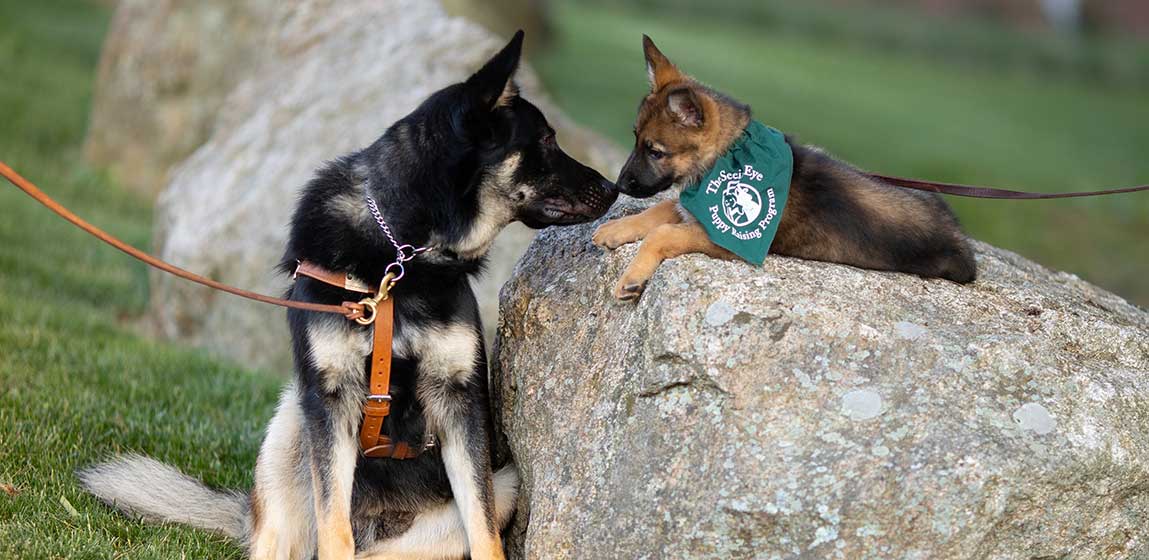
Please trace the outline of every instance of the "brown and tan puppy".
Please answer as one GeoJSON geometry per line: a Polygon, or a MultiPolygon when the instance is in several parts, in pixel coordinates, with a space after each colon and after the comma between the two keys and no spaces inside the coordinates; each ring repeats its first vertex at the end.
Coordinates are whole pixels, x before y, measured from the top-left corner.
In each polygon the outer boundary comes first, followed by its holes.
{"type": "MultiPolygon", "coordinates": [[[[937,195],[897,188],[880,182],[815,147],[800,145],[787,135],[794,159],[789,198],[770,252],[786,256],[841,263],[869,269],[897,271],[967,283],[976,279],[976,265],[970,246],[951,210],[937,195]]],[[[635,146],[617,181],[621,193],[645,199],[672,188],[679,191],[697,181],[740,136],[751,117],[751,108],[682,74],[645,35],[643,41],[651,90],[640,106],[635,127],[635,146]]],[[[732,259],[736,256],[711,242],[701,225],[674,200],[659,202],[642,213],[607,222],[593,234],[594,244],[610,249],[643,240],[638,254],[616,286],[614,296],[621,300],[637,299],[662,260],[690,253],[702,253],[717,258],[732,259]]]]}

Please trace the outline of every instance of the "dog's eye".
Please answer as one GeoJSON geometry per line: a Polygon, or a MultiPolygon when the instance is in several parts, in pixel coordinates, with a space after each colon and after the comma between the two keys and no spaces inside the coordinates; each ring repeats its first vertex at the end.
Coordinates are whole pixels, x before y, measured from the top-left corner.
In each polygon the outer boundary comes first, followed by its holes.
{"type": "Polygon", "coordinates": [[[542,139],[542,144],[549,146],[555,146],[557,142],[556,141],[556,137],[553,131],[546,134],[542,139]]]}
{"type": "Polygon", "coordinates": [[[665,152],[653,147],[653,145],[648,142],[646,147],[648,155],[652,160],[660,160],[666,156],[665,152]]]}

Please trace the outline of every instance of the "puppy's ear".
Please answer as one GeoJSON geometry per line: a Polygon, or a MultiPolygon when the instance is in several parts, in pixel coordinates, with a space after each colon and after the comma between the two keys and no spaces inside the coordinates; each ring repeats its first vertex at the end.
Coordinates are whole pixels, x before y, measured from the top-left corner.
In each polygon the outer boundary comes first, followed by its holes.
{"type": "Polygon", "coordinates": [[[690,127],[697,127],[702,125],[704,121],[703,109],[697,94],[689,86],[672,90],[667,97],[667,110],[680,124],[690,127]]]}
{"type": "Polygon", "coordinates": [[[657,91],[670,83],[683,80],[685,76],[667,59],[648,36],[643,34],[643,46],[651,92],[657,91]]]}
{"type": "Polygon", "coordinates": [[[466,85],[476,96],[482,106],[491,109],[509,104],[518,94],[518,88],[512,80],[520,62],[524,33],[520,29],[505,47],[496,54],[478,71],[466,81],[466,85]]]}

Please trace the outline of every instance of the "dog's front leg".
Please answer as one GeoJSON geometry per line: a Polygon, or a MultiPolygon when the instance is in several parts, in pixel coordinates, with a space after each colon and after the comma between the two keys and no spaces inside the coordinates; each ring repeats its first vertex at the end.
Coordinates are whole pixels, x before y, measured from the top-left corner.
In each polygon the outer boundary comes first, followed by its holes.
{"type": "MultiPolygon", "coordinates": [[[[504,554],[499,535],[493,486],[490,448],[492,444],[486,355],[482,345],[481,330],[476,312],[472,318],[461,317],[454,322],[436,327],[414,343],[415,354],[419,357],[419,375],[417,395],[424,408],[428,424],[440,438],[442,459],[467,540],[470,556],[474,560],[504,560],[504,554]]],[[[462,309],[476,309],[477,305],[469,289],[465,286],[457,306],[462,309]]]]}
{"type": "Polygon", "coordinates": [[[657,227],[666,224],[673,224],[680,223],[682,219],[677,207],[677,201],[669,200],[654,205],[640,213],[609,221],[597,228],[592,237],[592,241],[595,245],[609,249],[615,249],[623,245],[641,240],[657,227]]]}
{"type": "Polygon", "coordinates": [[[496,518],[492,482],[492,472],[488,449],[489,437],[485,419],[487,413],[484,406],[467,406],[469,410],[443,429],[443,458],[453,494],[462,517],[469,545],[471,558],[475,560],[504,560],[504,554],[496,518]],[[479,409],[484,420],[476,422],[479,418],[479,409]]]}
{"type": "Polygon", "coordinates": [[[341,402],[331,402],[340,398],[322,394],[313,393],[305,397],[304,412],[307,417],[307,449],[310,466],[316,524],[318,531],[318,560],[349,560],[354,557],[355,548],[350,515],[353,482],[358,450],[358,445],[354,433],[354,420],[349,417],[354,407],[341,402]]]}
{"type": "Polygon", "coordinates": [[[737,258],[734,254],[712,242],[701,225],[696,222],[681,223],[656,227],[643,242],[636,256],[617,284],[615,290],[615,297],[620,300],[627,301],[638,298],[657,268],[664,260],[691,253],[702,253],[715,258],[730,259],[737,258]]]}

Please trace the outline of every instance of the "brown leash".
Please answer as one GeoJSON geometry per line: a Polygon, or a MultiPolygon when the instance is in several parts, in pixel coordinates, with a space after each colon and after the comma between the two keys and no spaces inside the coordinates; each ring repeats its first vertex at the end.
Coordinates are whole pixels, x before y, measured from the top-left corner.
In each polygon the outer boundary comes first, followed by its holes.
{"type": "MultiPolygon", "coordinates": [[[[367,401],[360,433],[360,445],[364,456],[400,459],[410,459],[437,445],[434,436],[428,436],[420,447],[413,447],[404,442],[395,443],[381,432],[384,421],[390,412],[390,378],[393,329],[393,299],[388,296],[391,287],[403,274],[402,264],[424,250],[397,243],[379,213],[374,201],[368,195],[367,203],[380,226],[395,246],[399,255],[396,262],[390,266],[378,289],[372,289],[363,282],[344,273],[329,271],[311,263],[301,261],[295,272],[295,277],[302,275],[346,290],[370,295],[359,302],[344,302],[339,306],[285,300],[237,288],[206,278],[170,264],[129,245],[79,217],[55,201],[4,163],[0,161],[0,173],[13,184],[58,215],[104,242],[153,267],[193,282],[248,299],[294,309],[339,314],[362,325],[374,324],[373,345],[367,401]]],[[[1094,196],[1149,190],[1149,185],[1100,191],[1045,194],[909,179],[872,174],[872,178],[899,187],[960,196],[997,199],[1049,199],[1094,196]]]]}
{"type": "Polygon", "coordinates": [[[1136,186],[1097,191],[1093,191],[1058,193],[1037,193],[949,183],[927,181],[874,174],[869,174],[870,177],[891,185],[906,188],[950,195],[976,198],[1020,200],[1033,199],[1053,199],[1098,196],[1133,192],[1149,190],[1149,185],[1136,186]]]}
{"type": "Polygon", "coordinates": [[[329,271],[307,262],[300,262],[294,276],[306,276],[352,292],[364,293],[370,296],[358,302],[343,302],[340,306],[294,301],[269,296],[230,286],[175,266],[137,249],[84,220],[51,198],[4,163],[0,161],[0,175],[50,210],[91,235],[146,264],[184,279],[247,299],[293,309],[338,314],[361,325],[375,324],[370,375],[370,393],[367,397],[363,422],[360,434],[361,448],[364,456],[381,458],[412,459],[437,445],[434,435],[426,437],[421,447],[410,446],[405,442],[395,443],[380,433],[385,419],[390,413],[390,377],[393,328],[393,302],[388,293],[396,278],[396,273],[388,273],[383,280],[379,290],[371,290],[366,284],[347,275],[329,271]]]}
{"type": "Polygon", "coordinates": [[[149,254],[139,250],[84,220],[51,198],[32,183],[24,178],[4,163],[0,161],[0,172],[7,180],[53,212],[100,240],[133,257],[153,267],[184,279],[221,291],[252,300],[279,306],[309,311],[340,314],[350,320],[364,318],[364,307],[361,303],[351,302],[344,302],[340,305],[331,305],[294,301],[269,296],[234,287],[199,275],[170,264],[149,254]]]}

